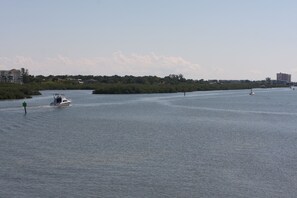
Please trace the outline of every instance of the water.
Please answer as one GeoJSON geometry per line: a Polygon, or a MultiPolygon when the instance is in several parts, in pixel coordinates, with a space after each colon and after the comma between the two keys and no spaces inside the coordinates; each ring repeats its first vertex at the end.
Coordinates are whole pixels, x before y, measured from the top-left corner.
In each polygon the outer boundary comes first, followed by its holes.
{"type": "Polygon", "coordinates": [[[28,114],[24,115],[22,104],[23,100],[0,101],[0,197],[134,197],[295,197],[297,193],[297,92],[289,89],[255,89],[256,96],[248,96],[249,90],[197,92],[189,93],[184,97],[182,93],[175,94],[129,95],[92,95],[90,91],[61,91],[73,101],[72,106],[65,108],[49,107],[54,91],[44,91],[41,96],[26,100],[28,114]]]}

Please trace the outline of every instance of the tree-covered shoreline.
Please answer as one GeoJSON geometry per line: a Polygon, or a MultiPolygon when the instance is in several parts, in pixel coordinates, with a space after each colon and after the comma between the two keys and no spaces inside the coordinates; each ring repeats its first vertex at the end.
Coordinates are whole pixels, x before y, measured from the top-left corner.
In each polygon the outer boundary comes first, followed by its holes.
{"type": "Polygon", "coordinates": [[[19,99],[30,98],[34,95],[40,95],[41,93],[37,90],[33,88],[30,86],[17,84],[9,83],[0,83],[0,100],[15,99],[19,99]]]}
{"type": "Polygon", "coordinates": [[[268,79],[261,81],[237,80],[224,81],[214,80],[210,81],[186,79],[181,74],[177,75],[172,74],[166,77],[148,76],[139,77],[135,76],[84,76],[80,75],[76,76],[70,76],[66,75],[60,76],[38,76],[24,75],[24,84],[0,83],[0,100],[9,99],[17,99],[30,98],[31,96],[40,94],[40,90],[93,90],[93,94],[141,94],[164,93],[190,92],[197,91],[226,90],[261,88],[284,87],[288,87],[288,84],[274,83],[268,79]]]}

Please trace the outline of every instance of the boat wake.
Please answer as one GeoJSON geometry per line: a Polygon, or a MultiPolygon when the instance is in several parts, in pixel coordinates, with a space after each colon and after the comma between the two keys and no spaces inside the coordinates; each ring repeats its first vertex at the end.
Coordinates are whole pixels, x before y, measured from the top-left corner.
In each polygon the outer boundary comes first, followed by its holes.
{"type": "MultiPolygon", "coordinates": [[[[47,109],[53,108],[49,105],[39,105],[37,106],[31,106],[27,107],[27,110],[31,111],[32,110],[34,111],[47,109]]],[[[12,112],[23,111],[23,107],[8,107],[4,108],[0,108],[0,112],[12,112]]]]}

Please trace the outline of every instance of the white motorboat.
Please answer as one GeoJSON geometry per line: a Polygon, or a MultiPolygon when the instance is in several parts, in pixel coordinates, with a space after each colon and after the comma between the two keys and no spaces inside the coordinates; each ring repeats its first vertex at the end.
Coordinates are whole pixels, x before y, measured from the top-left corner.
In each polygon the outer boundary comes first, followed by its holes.
{"type": "Polygon", "coordinates": [[[67,99],[63,94],[54,94],[53,97],[54,97],[54,101],[49,104],[52,106],[56,106],[60,107],[65,106],[69,106],[71,104],[71,100],[67,99]]]}

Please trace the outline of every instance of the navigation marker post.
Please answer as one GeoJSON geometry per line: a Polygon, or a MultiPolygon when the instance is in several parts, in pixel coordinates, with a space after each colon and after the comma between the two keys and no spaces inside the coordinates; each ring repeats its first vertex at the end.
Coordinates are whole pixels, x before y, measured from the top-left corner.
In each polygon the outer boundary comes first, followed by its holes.
{"type": "Polygon", "coordinates": [[[22,105],[23,105],[25,113],[26,115],[27,113],[27,109],[26,111],[27,103],[24,101],[22,105]]]}

